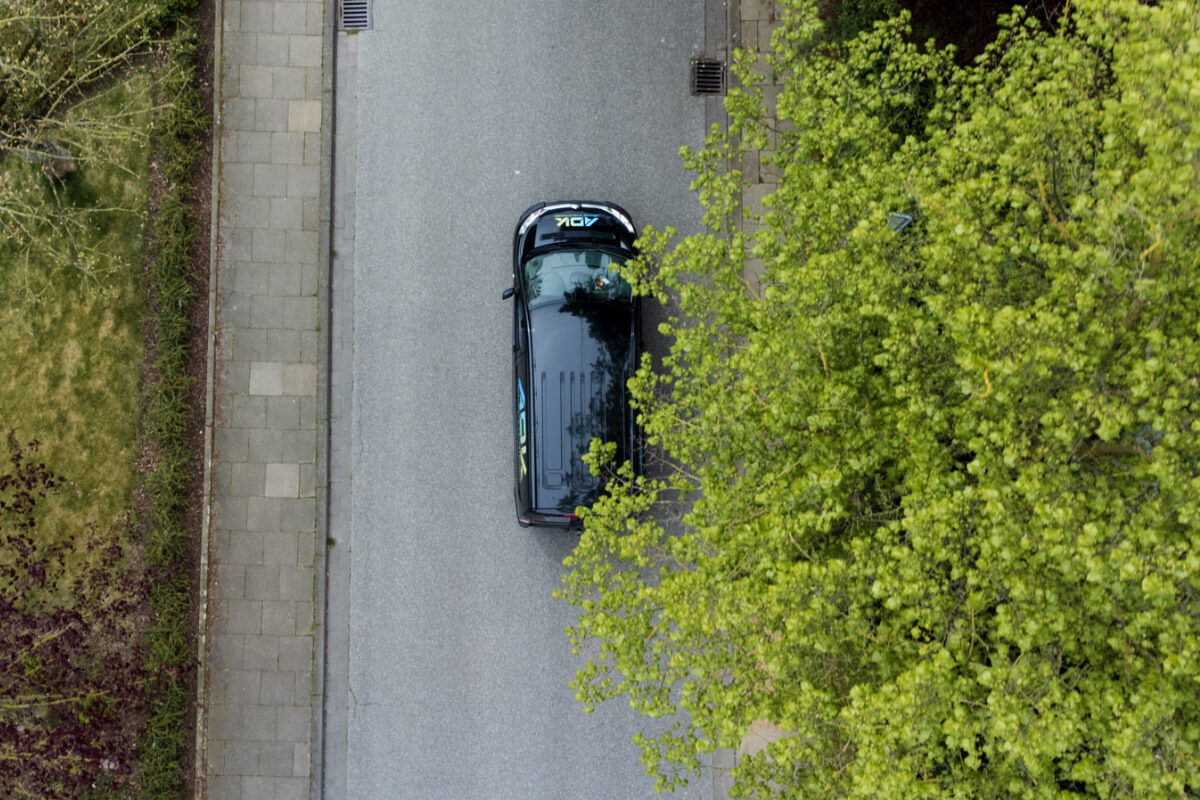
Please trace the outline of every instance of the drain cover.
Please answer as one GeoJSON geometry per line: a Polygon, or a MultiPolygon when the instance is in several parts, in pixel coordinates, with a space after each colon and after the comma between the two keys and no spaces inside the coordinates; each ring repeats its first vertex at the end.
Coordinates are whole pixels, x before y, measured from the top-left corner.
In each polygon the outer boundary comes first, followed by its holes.
{"type": "Polygon", "coordinates": [[[338,22],[340,30],[350,31],[369,30],[372,26],[370,0],[338,0],[338,22]]]}
{"type": "Polygon", "coordinates": [[[722,61],[710,59],[691,59],[691,92],[692,96],[719,95],[724,93],[725,83],[725,69],[722,61]]]}

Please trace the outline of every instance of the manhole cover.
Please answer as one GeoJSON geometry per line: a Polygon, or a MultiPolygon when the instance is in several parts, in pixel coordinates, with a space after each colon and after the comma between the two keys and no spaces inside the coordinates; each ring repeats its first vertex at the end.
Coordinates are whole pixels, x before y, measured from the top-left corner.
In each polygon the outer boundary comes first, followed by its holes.
{"type": "Polygon", "coordinates": [[[692,96],[719,95],[724,93],[725,83],[725,69],[722,61],[710,59],[691,59],[691,92],[692,96]]]}
{"type": "Polygon", "coordinates": [[[350,31],[369,30],[372,26],[370,0],[339,0],[338,7],[338,21],[340,30],[350,31]]]}

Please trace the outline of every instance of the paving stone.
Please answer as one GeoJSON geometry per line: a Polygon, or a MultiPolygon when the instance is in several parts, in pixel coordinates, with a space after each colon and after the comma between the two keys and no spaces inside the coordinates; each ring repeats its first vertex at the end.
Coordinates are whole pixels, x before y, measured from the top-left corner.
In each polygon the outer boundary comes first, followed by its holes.
{"type": "Polygon", "coordinates": [[[774,21],[777,15],[775,0],[741,0],[740,7],[740,11],[743,22],[749,20],[765,20],[774,21]]]}
{"type": "Polygon", "coordinates": [[[210,704],[207,723],[209,737],[227,742],[237,735],[242,723],[241,714],[242,705],[230,705],[226,703],[215,703],[210,704]]]}
{"type": "Polygon", "coordinates": [[[306,3],[306,32],[313,35],[321,35],[324,25],[324,10],[320,3],[306,3]]]}
{"type": "Polygon", "coordinates": [[[240,30],[250,32],[272,32],[273,22],[274,3],[266,2],[244,2],[241,8],[240,30]]]}
{"type": "MultiPolygon", "coordinates": [[[[262,619],[262,634],[267,635],[278,636],[282,637],[295,635],[297,625],[296,614],[296,604],[290,601],[271,600],[263,602],[262,619]]],[[[278,593],[278,583],[275,588],[278,593]]]]}
{"type": "Polygon", "coordinates": [[[274,739],[277,722],[278,709],[272,706],[248,705],[243,708],[243,735],[245,740],[254,742],[269,741],[274,739]]]}
{"type": "Polygon", "coordinates": [[[295,604],[295,626],[292,633],[299,636],[315,636],[315,615],[314,617],[315,604],[311,602],[299,602],[295,604]]]}
{"type": "Polygon", "coordinates": [[[281,321],[285,312],[285,298],[266,295],[255,295],[251,297],[250,310],[250,324],[254,327],[263,328],[281,327],[281,321]]]}
{"type": "Polygon", "coordinates": [[[313,196],[302,200],[302,226],[306,229],[314,229],[319,223],[320,208],[317,197],[313,196]]]}
{"type": "Polygon", "coordinates": [[[257,428],[265,426],[266,418],[266,402],[264,397],[238,394],[228,399],[227,415],[229,420],[239,427],[248,428],[257,428]]]}
{"type": "Polygon", "coordinates": [[[275,778],[274,800],[303,800],[308,797],[309,788],[308,771],[306,768],[302,773],[303,777],[275,778]]]}
{"type": "MultiPolygon", "coordinates": [[[[300,294],[307,296],[312,296],[317,295],[319,289],[320,269],[317,262],[313,261],[314,262],[300,265],[301,269],[301,279],[300,294]]],[[[309,363],[313,363],[312,359],[304,359],[309,363]]]]}
{"type": "Polygon", "coordinates": [[[300,165],[288,165],[287,195],[293,197],[301,197],[316,198],[319,194],[320,175],[318,170],[312,166],[300,165]]]}
{"type": "Polygon", "coordinates": [[[280,99],[257,99],[255,103],[254,130],[274,132],[286,130],[288,121],[288,105],[289,101],[280,99]]]}
{"type": "Polygon", "coordinates": [[[221,775],[224,771],[224,740],[218,740],[209,739],[207,749],[207,766],[209,775],[221,775]]]}
{"type": "Polygon", "coordinates": [[[291,330],[276,329],[268,330],[268,341],[272,350],[278,360],[284,362],[297,362],[302,361],[314,363],[304,357],[302,347],[302,334],[291,330]]]}
{"type": "Polygon", "coordinates": [[[278,498],[252,497],[247,499],[248,507],[248,526],[253,530],[275,530],[288,528],[281,523],[282,510],[281,506],[282,500],[278,498]]]}
{"type": "Polygon", "coordinates": [[[311,567],[316,559],[317,549],[317,535],[315,530],[300,536],[299,544],[300,546],[296,554],[296,566],[302,566],[311,567]]]}
{"type": "Polygon", "coordinates": [[[315,397],[317,386],[317,365],[309,363],[291,363],[283,365],[281,378],[282,382],[282,390],[285,395],[315,397]]]}
{"type": "Polygon", "coordinates": [[[267,776],[252,775],[241,777],[240,797],[246,800],[275,800],[275,779],[267,776]]]}
{"type": "Polygon", "coordinates": [[[243,663],[243,669],[271,672],[279,670],[279,637],[264,635],[257,630],[254,635],[245,637],[243,663]]]}
{"type": "MultiPolygon", "coordinates": [[[[256,198],[261,198],[285,196],[287,192],[287,169],[286,165],[267,163],[254,164],[253,194],[256,198]]],[[[261,252],[255,247],[250,258],[257,262],[276,260],[282,256],[282,249],[272,253],[261,252]]],[[[268,232],[274,235],[282,235],[281,231],[266,231],[254,230],[256,237],[253,243],[258,244],[257,236],[268,232]]],[[[269,203],[263,203],[259,200],[259,205],[265,208],[263,216],[264,221],[269,220],[269,203]]]]}
{"type": "MultiPolygon", "coordinates": [[[[300,428],[299,403],[296,397],[272,397],[267,399],[267,427],[276,430],[283,430],[300,428]]],[[[298,480],[296,481],[296,493],[278,494],[267,491],[265,496],[278,496],[289,497],[298,496],[298,480]]]]}
{"type": "Polygon", "coordinates": [[[245,498],[236,497],[223,493],[221,497],[214,502],[212,521],[214,527],[232,530],[246,530],[247,508],[245,498]]]}
{"type": "Polygon", "coordinates": [[[290,40],[295,37],[284,34],[266,34],[257,34],[257,46],[254,59],[246,63],[255,63],[267,66],[284,66],[289,64],[289,50],[290,40]]]}
{"type": "Polygon", "coordinates": [[[279,566],[279,596],[281,600],[300,601],[311,601],[313,597],[314,585],[314,575],[311,569],[297,565],[298,566],[279,566]]]}
{"type": "Polygon", "coordinates": [[[311,668],[311,664],[302,670],[298,670],[292,673],[295,677],[295,696],[297,699],[297,703],[301,702],[301,698],[308,698],[310,703],[313,693],[311,668]]]}
{"type": "Polygon", "coordinates": [[[301,355],[299,360],[308,363],[314,363],[313,359],[309,357],[318,351],[322,338],[316,330],[309,329],[299,332],[299,337],[301,349],[301,355]]]}
{"type": "Polygon", "coordinates": [[[230,669],[218,671],[213,677],[212,690],[217,693],[229,703],[239,705],[253,704],[259,702],[261,673],[253,669],[230,669]]]}
{"type": "Polygon", "coordinates": [[[238,599],[245,599],[246,595],[245,572],[246,566],[238,564],[222,564],[214,577],[212,593],[214,597],[221,600],[238,599]]]}
{"type": "MultiPolygon", "coordinates": [[[[299,467],[299,482],[298,497],[316,497],[315,489],[316,469],[315,464],[301,464],[299,467]]],[[[315,425],[315,414],[311,414],[307,419],[301,418],[302,425],[306,422],[315,425]]]]}
{"type": "Polygon", "coordinates": [[[289,38],[289,65],[295,67],[320,67],[322,62],[321,47],[321,36],[303,35],[294,35],[289,38]]]}
{"type": "Polygon", "coordinates": [[[279,518],[279,529],[301,531],[311,531],[315,528],[316,519],[315,515],[316,511],[315,498],[281,498],[277,501],[283,504],[279,518]]]}
{"type": "Polygon", "coordinates": [[[274,197],[270,199],[268,220],[271,227],[284,230],[298,228],[302,226],[302,215],[303,205],[301,199],[286,197],[274,197]]]}
{"type": "Polygon", "coordinates": [[[218,603],[218,618],[222,632],[237,634],[261,634],[261,601],[243,600],[226,600],[218,603]]]}
{"type": "Polygon", "coordinates": [[[313,637],[285,637],[279,644],[279,664],[279,670],[311,672],[313,653],[313,637]]]}
{"type": "Polygon", "coordinates": [[[322,69],[318,66],[306,68],[306,96],[311,99],[321,98],[324,92],[322,69]]]}
{"type": "Polygon", "coordinates": [[[241,97],[254,98],[272,97],[272,72],[270,68],[258,65],[241,65],[238,71],[238,93],[241,97]]]}
{"type": "Polygon", "coordinates": [[[284,364],[280,362],[261,362],[257,361],[250,364],[249,394],[254,395],[282,395],[284,390],[284,364]]]}
{"type": "Polygon", "coordinates": [[[231,474],[228,484],[229,491],[235,496],[249,496],[262,494],[264,485],[264,467],[262,463],[251,462],[235,463],[229,465],[231,474]]]}
{"type": "MultiPolygon", "coordinates": [[[[295,696],[295,678],[293,673],[287,672],[270,671],[261,673],[261,681],[258,695],[259,701],[266,705],[270,705],[278,707],[293,707],[295,696]]],[[[307,706],[308,698],[303,698],[305,712],[310,713],[307,706]]]]}
{"type": "MultiPolygon", "coordinates": [[[[223,112],[227,124],[239,130],[253,128],[254,124],[256,108],[256,102],[254,98],[231,97],[226,100],[223,112]]],[[[231,176],[228,172],[224,172],[223,176],[227,186],[231,176]]]]}
{"type": "Polygon", "coordinates": [[[272,67],[273,81],[273,96],[278,99],[291,100],[302,100],[307,98],[306,88],[307,68],[291,67],[272,67]]]}
{"type": "Polygon", "coordinates": [[[259,526],[249,519],[250,510],[254,505],[253,501],[258,498],[248,498],[248,511],[247,530],[230,532],[228,545],[223,548],[223,558],[231,563],[246,565],[262,564],[263,544],[263,535],[259,530],[259,526]]]}
{"type": "Polygon", "coordinates": [[[298,534],[294,532],[273,532],[264,534],[264,562],[280,566],[280,599],[296,600],[301,598],[293,596],[293,587],[289,582],[291,578],[287,571],[294,569],[298,562],[298,534]]]}
{"type": "Polygon", "coordinates": [[[308,431],[302,430],[278,432],[279,460],[300,463],[310,463],[315,461],[315,449],[316,443],[314,438],[308,431]]]}
{"type": "Polygon", "coordinates": [[[318,298],[314,296],[306,296],[304,297],[286,297],[282,299],[284,317],[279,323],[281,327],[303,330],[312,330],[319,319],[318,310],[318,298]]]}
{"type": "MultiPolygon", "coordinates": [[[[215,633],[212,637],[211,645],[210,668],[215,672],[242,668],[244,655],[244,637],[240,635],[215,633]]],[[[223,701],[228,702],[225,698],[218,695],[214,695],[223,701]]]]}
{"type": "Polygon", "coordinates": [[[245,588],[244,597],[249,600],[278,601],[280,597],[280,568],[276,565],[268,563],[244,567],[245,575],[245,588]]]}
{"type": "MultiPolygon", "coordinates": [[[[304,142],[302,133],[291,131],[287,132],[276,132],[272,134],[272,142],[270,159],[273,164],[286,165],[295,165],[303,163],[303,148],[304,142]]],[[[291,112],[289,112],[289,128],[292,128],[291,112]]]]}
{"type": "MultiPolygon", "coordinates": [[[[276,735],[279,741],[293,743],[307,741],[311,732],[311,712],[306,706],[301,707],[280,708],[277,714],[277,731],[276,735]]],[[[289,745],[289,755],[288,774],[291,775],[291,746],[289,745]]]]}
{"type": "Polygon", "coordinates": [[[285,257],[288,263],[295,264],[316,264],[318,257],[318,236],[315,231],[299,230],[287,230],[286,234],[285,257]]]}
{"type": "MultiPolygon", "coordinates": [[[[271,134],[267,131],[239,131],[228,149],[232,150],[232,161],[253,164],[263,164],[271,161],[271,134]]],[[[237,207],[233,210],[235,218],[251,221],[258,204],[239,193],[234,199],[244,201],[246,205],[237,207]]],[[[265,67],[253,67],[263,71],[265,67]]],[[[226,198],[227,204],[230,198],[226,198]]]]}
{"type": "Polygon", "coordinates": [[[306,33],[307,23],[307,8],[309,4],[304,2],[277,2],[272,4],[274,8],[274,33],[301,34],[306,33]]]}
{"type": "Polygon", "coordinates": [[[258,745],[258,773],[263,776],[276,777],[292,777],[294,752],[293,751],[293,742],[272,740],[258,745]]]}
{"type": "MultiPolygon", "coordinates": [[[[232,282],[233,289],[239,294],[250,296],[257,294],[263,294],[269,292],[269,270],[254,262],[246,262],[236,272],[232,282]]],[[[257,203],[265,209],[263,216],[264,224],[269,210],[260,199],[257,203]]],[[[255,238],[254,234],[260,232],[256,230],[251,232],[251,251],[253,252],[255,238]]],[[[235,352],[235,359],[245,359],[245,355],[240,352],[235,352]]],[[[235,339],[235,345],[239,343],[235,339]]]]}
{"type": "Polygon", "coordinates": [[[288,104],[288,131],[300,133],[312,131],[319,131],[321,126],[321,100],[290,100],[288,104]]]}
{"type": "MultiPolygon", "coordinates": [[[[271,463],[266,465],[266,479],[265,496],[273,498],[293,498],[299,496],[299,465],[294,463],[271,463]]],[[[293,398],[273,398],[272,401],[287,402],[294,402],[293,398]]]]}
{"type": "MultiPolygon", "coordinates": [[[[241,30],[241,8],[242,4],[241,0],[225,0],[224,6],[223,23],[223,29],[226,33],[226,38],[231,35],[236,35],[237,31],[241,30]]],[[[231,60],[226,63],[239,63],[239,62],[231,60]]],[[[226,55],[228,55],[228,48],[226,48],[226,55]]]]}
{"type": "MultiPolygon", "coordinates": [[[[282,441],[284,433],[258,428],[247,432],[249,450],[254,453],[257,460],[268,462],[286,461],[293,460],[283,455],[282,441]]],[[[254,524],[258,530],[270,530],[277,529],[277,526],[271,526],[268,519],[255,518],[254,524]]]]}

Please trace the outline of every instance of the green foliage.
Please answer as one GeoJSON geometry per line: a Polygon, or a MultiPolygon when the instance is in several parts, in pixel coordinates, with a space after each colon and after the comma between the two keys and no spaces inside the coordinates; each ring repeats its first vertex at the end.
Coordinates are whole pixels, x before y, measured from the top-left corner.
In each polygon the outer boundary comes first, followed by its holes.
{"type": "Polygon", "coordinates": [[[184,796],[186,786],[183,777],[189,739],[185,722],[192,681],[191,660],[188,540],[183,518],[193,454],[189,440],[193,381],[190,374],[191,311],[197,297],[191,259],[196,242],[196,222],[189,204],[193,195],[192,173],[198,159],[200,136],[207,133],[208,117],[196,84],[197,35],[190,25],[181,24],[167,47],[168,60],[163,72],[162,96],[169,99],[152,141],[170,185],[154,219],[150,274],[156,356],[148,394],[146,431],[158,455],[152,472],[147,476],[146,489],[150,504],[147,556],[155,580],[149,598],[154,621],[146,633],[146,670],[153,677],[148,683],[150,706],[143,740],[140,745],[139,797],[148,800],[167,800],[184,796]]]}
{"type": "Polygon", "coordinates": [[[774,156],[783,176],[752,236],[738,225],[741,175],[720,168],[768,141],[755,86],[730,95],[731,139],[714,129],[704,152],[684,152],[712,232],[683,238],[647,229],[634,276],[639,289],[669,303],[671,349],[656,372],[647,361],[630,385],[649,440],[668,467],[638,480],[627,469],[590,513],[561,593],[582,611],[570,635],[577,648],[597,639],[600,653],[576,678],[577,695],[588,706],[623,694],[641,713],[680,721],[669,733],[644,741],[646,767],[667,788],[686,778],[702,751],[737,746],[754,720],[769,720],[791,733],[736,767],[736,796],[904,798],[1179,797],[1200,794],[1200,271],[1197,189],[1200,179],[1200,18],[1193,3],[1079,0],[1056,34],[1016,16],[970,68],[907,42],[905,16],[880,24],[835,48],[811,47],[821,30],[812,3],[793,1],[773,41],[772,67],[783,76],[774,156]],[[889,211],[916,219],[902,234],[888,230],[889,211]],[[746,277],[751,258],[763,262],[762,280],[746,277]]]}

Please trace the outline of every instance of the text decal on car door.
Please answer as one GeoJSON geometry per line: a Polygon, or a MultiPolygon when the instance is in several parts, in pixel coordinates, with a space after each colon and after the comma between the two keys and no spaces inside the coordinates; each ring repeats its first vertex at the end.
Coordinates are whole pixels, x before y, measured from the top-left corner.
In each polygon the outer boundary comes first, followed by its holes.
{"type": "Polygon", "coordinates": [[[591,227],[594,223],[598,221],[599,217],[594,215],[572,215],[570,216],[556,216],[555,219],[557,227],[591,227]]]}
{"type": "Polygon", "coordinates": [[[527,445],[526,441],[527,437],[525,408],[526,404],[522,382],[518,379],[517,383],[518,393],[518,423],[520,458],[520,478],[524,478],[527,473],[527,445]]]}

